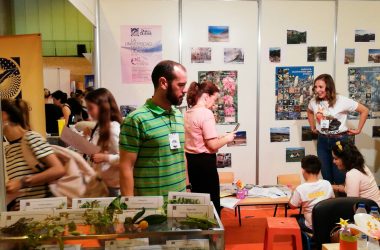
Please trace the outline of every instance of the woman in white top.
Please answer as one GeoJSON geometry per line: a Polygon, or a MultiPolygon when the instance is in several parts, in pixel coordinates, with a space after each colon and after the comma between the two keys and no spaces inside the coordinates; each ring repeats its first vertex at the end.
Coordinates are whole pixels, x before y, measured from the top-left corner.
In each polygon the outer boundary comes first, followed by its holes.
{"type": "Polygon", "coordinates": [[[368,109],[363,105],[351,99],[337,94],[334,81],[330,74],[321,74],[314,81],[314,85],[313,89],[315,96],[310,102],[308,108],[308,120],[311,128],[314,133],[318,133],[318,137],[317,150],[318,156],[322,163],[322,167],[321,172],[324,179],[329,181],[332,184],[343,184],[345,180],[345,176],[334,166],[331,151],[332,146],[338,141],[348,141],[353,140],[354,135],[360,134],[368,116],[368,109]],[[360,116],[357,130],[348,128],[346,123],[348,112],[358,112],[360,116]]]}
{"type": "Polygon", "coordinates": [[[111,197],[119,195],[120,191],[119,172],[119,140],[120,126],[122,118],[119,108],[111,92],[104,88],[100,88],[88,93],[85,98],[87,108],[89,114],[97,123],[94,129],[90,133],[90,142],[98,145],[101,149],[100,153],[93,154],[91,157],[91,161],[94,168],[101,173],[101,176],[107,186],[111,197]]]}
{"type": "Polygon", "coordinates": [[[365,164],[364,158],[360,152],[354,144],[348,143],[338,141],[332,148],[332,152],[334,161],[339,170],[346,173],[346,180],[345,185],[333,185],[333,189],[339,192],[346,192],[348,197],[360,197],[370,199],[376,202],[380,207],[380,192],[377,184],[373,175],[369,169],[365,164]]]}

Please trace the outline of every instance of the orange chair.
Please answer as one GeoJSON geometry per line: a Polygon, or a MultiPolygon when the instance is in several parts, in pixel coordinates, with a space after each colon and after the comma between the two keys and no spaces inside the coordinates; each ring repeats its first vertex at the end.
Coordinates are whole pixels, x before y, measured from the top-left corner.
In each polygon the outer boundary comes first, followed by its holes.
{"type": "MultiPolygon", "coordinates": [[[[277,184],[282,185],[288,186],[290,188],[294,189],[300,185],[301,183],[301,178],[299,174],[288,174],[284,175],[278,175],[277,178],[277,184]]],[[[288,205],[285,205],[285,217],[287,217],[287,212],[289,208],[288,205]]],[[[276,205],[275,208],[274,217],[276,216],[278,205],[276,205]]],[[[301,214],[301,207],[299,213],[301,214]]]]}
{"type": "Polygon", "coordinates": [[[232,172],[218,172],[219,178],[220,185],[221,184],[232,184],[234,181],[234,173],[232,172]]]}
{"type": "Polygon", "coordinates": [[[264,246],[264,250],[275,250],[274,243],[275,236],[280,235],[287,235],[292,236],[293,245],[293,249],[298,250],[302,250],[302,244],[301,231],[299,226],[295,218],[287,218],[267,217],[267,226],[265,234],[264,246]]]}

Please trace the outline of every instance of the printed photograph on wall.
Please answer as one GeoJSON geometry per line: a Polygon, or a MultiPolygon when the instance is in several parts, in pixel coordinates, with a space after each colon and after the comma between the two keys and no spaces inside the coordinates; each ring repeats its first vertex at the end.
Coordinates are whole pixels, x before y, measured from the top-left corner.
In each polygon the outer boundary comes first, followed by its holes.
{"type": "Polygon", "coordinates": [[[368,62],[371,63],[380,63],[380,49],[369,49],[368,58],[368,62]]]}
{"type": "Polygon", "coordinates": [[[232,163],[232,158],[231,153],[217,153],[216,157],[217,161],[217,168],[224,168],[231,167],[232,163]]]}
{"type": "Polygon", "coordinates": [[[310,62],[323,62],[327,61],[327,47],[325,46],[321,46],[323,47],[308,47],[307,50],[307,61],[310,62]]]}
{"type": "Polygon", "coordinates": [[[8,58],[4,57],[0,57],[0,97],[6,99],[12,99],[17,97],[21,97],[21,87],[22,85],[21,80],[21,76],[20,57],[10,57],[8,58]]]}
{"type": "Polygon", "coordinates": [[[379,138],[380,136],[380,126],[373,126],[372,129],[372,137],[375,138],[379,138]]]}
{"type": "Polygon", "coordinates": [[[215,118],[217,124],[234,124],[238,122],[238,99],[237,95],[238,71],[198,71],[198,81],[201,83],[205,81],[209,81],[215,84],[219,88],[220,92],[219,98],[216,102],[216,107],[214,111],[215,118]]]}
{"type": "Polygon", "coordinates": [[[346,48],[345,51],[344,60],[344,64],[351,64],[355,63],[355,48],[346,48]]]}
{"type": "Polygon", "coordinates": [[[122,115],[122,117],[124,117],[129,116],[127,115],[137,109],[137,105],[120,105],[120,111],[122,115]]]}
{"type": "Polygon", "coordinates": [[[307,119],[307,110],[309,101],[313,98],[313,86],[314,66],[299,66],[297,67],[276,67],[275,72],[275,91],[276,99],[275,116],[276,120],[298,120],[307,119]]]}
{"type": "Polygon", "coordinates": [[[305,148],[301,147],[295,147],[293,148],[286,148],[286,162],[300,162],[305,156],[305,148]]]}
{"type": "Polygon", "coordinates": [[[208,41],[211,42],[228,42],[229,40],[229,26],[208,26],[208,41]]]}
{"type": "Polygon", "coordinates": [[[275,63],[279,63],[281,60],[281,48],[279,47],[271,47],[273,48],[269,48],[269,61],[275,63]]]}
{"type": "Polygon", "coordinates": [[[276,128],[270,128],[270,141],[273,142],[289,142],[290,140],[290,127],[278,127],[276,128]]]}
{"type": "Polygon", "coordinates": [[[224,48],[224,63],[230,63],[243,64],[244,62],[244,52],[242,48],[224,48]]]}
{"type": "Polygon", "coordinates": [[[310,141],[317,140],[318,138],[318,134],[312,132],[311,127],[309,126],[302,126],[302,141],[310,141]]]}
{"type": "Polygon", "coordinates": [[[374,42],[375,40],[375,33],[371,31],[359,29],[360,30],[355,30],[355,42],[374,42]]]}
{"type": "Polygon", "coordinates": [[[235,139],[231,142],[227,144],[228,147],[235,146],[246,146],[247,144],[247,140],[246,131],[238,131],[237,130],[235,139]]]}
{"type": "MultiPolygon", "coordinates": [[[[376,118],[380,118],[380,67],[348,67],[348,83],[349,97],[366,106],[369,108],[369,118],[372,119],[376,118]]],[[[356,111],[348,115],[348,119],[358,119],[359,115],[356,111]]]]}
{"type": "Polygon", "coordinates": [[[305,31],[291,30],[287,30],[287,44],[305,44],[307,40],[307,32],[305,31]]]}
{"type": "Polygon", "coordinates": [[[151,73],[156,64],[162,60],[162,49],[161,26],[157,25],[123,25],[121,28],[121,64],[122,82],[127,84],[134,83],[151,83],[151,73]]]}
{"type": "Polygon", "coordinates": [[[191,63],[210,63],[211,61],[211,57],[212,51],[211,47],[199,47],[195,48],[191,48],[191,63]]]}

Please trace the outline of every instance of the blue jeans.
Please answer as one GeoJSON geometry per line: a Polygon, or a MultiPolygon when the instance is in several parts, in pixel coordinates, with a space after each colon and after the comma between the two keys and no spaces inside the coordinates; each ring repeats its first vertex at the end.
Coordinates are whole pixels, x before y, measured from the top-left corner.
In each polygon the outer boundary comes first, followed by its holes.
{"type": "Polygon", "coordinates": [[[344,135],[337,137],[330,137],[320,134],[318,135],[317,150],[318,157],[322,164],[321,172],[324,179],[328,181],[332,184],[345,184],[345,173],[339,170],[333,162],[332,152],[332,148],[336,143],[337,141],[341,141],[348,142],[353,140],[354,136],[344,135]]]}

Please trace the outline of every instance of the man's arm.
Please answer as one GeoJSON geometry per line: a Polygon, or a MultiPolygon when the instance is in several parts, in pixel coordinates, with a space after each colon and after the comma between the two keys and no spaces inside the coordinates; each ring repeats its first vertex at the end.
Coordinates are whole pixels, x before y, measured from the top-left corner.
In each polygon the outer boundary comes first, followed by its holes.
{"type": "Polygon", "coordinates": [[[134,194],[134,184],[133,171],[134,167],[137,157],[137,153],[130,152],[120,149],[120,183],[121,195],[124,196],[133,196],[134,194]]]}

